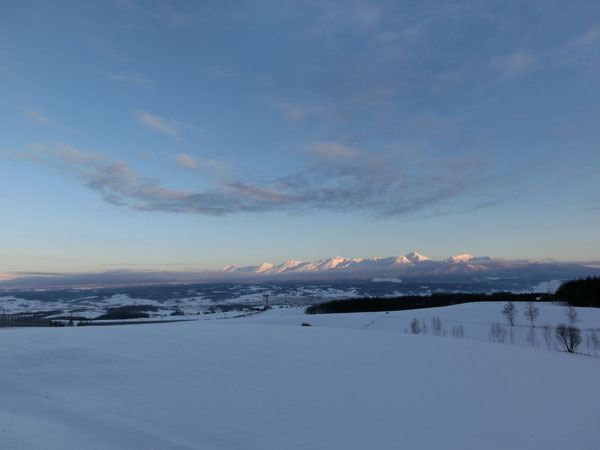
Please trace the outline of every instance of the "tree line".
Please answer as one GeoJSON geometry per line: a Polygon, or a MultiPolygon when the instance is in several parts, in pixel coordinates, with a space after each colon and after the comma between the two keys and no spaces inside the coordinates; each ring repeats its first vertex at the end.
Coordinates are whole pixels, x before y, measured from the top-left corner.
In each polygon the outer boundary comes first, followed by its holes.
{"type": "Polygon", "coordinates": [[[553,297],[557,301],[563,302],[572,306],[585,307],[600,307],[600,277],[587,277],[587,278],[568,281],[562,284],[557,290],[553,297]]]}
{"type": "Polygon", "coordinates": [[[419,309],[454,305],[458,304],[476,302],[507,302],[552,301],[551,296],[538,293],[522,293],[498,292],[493,294],[477,293],[437,293],[426,296],[419,296],[415,295],[385,298],[377,298],[369,297],[330,301],[307,307],[305,311],[308,314],[319,314],[365,312],[392,311],[419,309]]]}
{"type": "Polygon", "coordinates": [[[304,311],[308,314],[320,314],[389,311],[407,310],[446,306],[464,303],[479,302],[560,302],[571,306],[588,307],[600,307],[600,277],[589,277],[582,279],[572,280],[563,283],[554,294],[497,292],[492,294],[480,293],[436,293],[426,296],[419,296],[415,295],[384,298],[363,297],[351,299],[333,300],[310,306],[304,311]]]}

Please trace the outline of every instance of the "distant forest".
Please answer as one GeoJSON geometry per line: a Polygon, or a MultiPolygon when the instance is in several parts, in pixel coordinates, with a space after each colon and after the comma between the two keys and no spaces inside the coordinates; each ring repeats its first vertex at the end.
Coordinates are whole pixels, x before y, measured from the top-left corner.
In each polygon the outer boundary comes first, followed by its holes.
{"type": "Polygon", "coordinates": [[[588,278],[569,281],[566,282],[561,285],[554,295],[554,300],[567,303],[572,306],[591,307],[600,307],[600,277],[588,277],[588,278]]]}
{"type": "Polygon", "coordinates": [[[477,293],[438,293],[427,296],[404,296],[389,298],[360,298],[330,301],[311,306],[304,311],[308,314],[318,314],[364,312],[387,311],[407,310],[447,306],[458,304],[475,302],[538,301],[553,301],[549,295],[530,293],[519,294],[508,292],[498,292],[493,294],[477,293]]]}
{"type": "Polygon", "coordinates": [[[427,296],[404,296],[389,298],[359,298],[330,301],[307,307],[305,311],[308,314],[319,314],[407,310],[455,305],[464,303],[479,302],[505,302],[509,301],[518,302],[538,301],[547,302],[560,302],[575,306],[600,307],[600,277],[590,277],[583,279],[568,281],[561,285],[555,294],[498,292],[490,294],[480,293],[438,293],[427,296]]]}

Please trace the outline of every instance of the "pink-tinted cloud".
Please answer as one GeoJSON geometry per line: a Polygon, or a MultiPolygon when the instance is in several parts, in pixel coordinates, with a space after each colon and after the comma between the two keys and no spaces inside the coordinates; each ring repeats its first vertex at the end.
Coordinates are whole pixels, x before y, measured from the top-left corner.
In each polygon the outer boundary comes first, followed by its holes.
{"type": "MultiPolygon", "coordinates": [[[[473,159],[412,158],[402,161],[387,160],[379,156],[367,156],[337,143],[315,144],[321,157],[312,165],[298,172],[271,180],[249,182],[244,180],[215,181],[209,188],[198,190],[173,189],[137,173],[125,162],[83,152],[63,144],[52,149],[42,147],[19,155],[27,159],[59,168],[101,195],[104,200],[113,204],[139,210],[214,215],[224,215],[251,212],[283,211],[290,212],[321,210],[345,212],[363,210],[382,216],[402,215],[430,209],[462,196],[478,194],[489,180],[481,174],[481,163],[473,159]]],[[[198,168],[198,160],[188,155],[179,157],[180,163],[192,169],[198,168]]],[[[473,204],[482,203],[478,197],[473,204]]]]}
{"type": "Polygon", "coordinates": [[[72,130],[59,122],[53,119],[38,113],[34,111],[30,111],[26,113],[30,118],[39,123],[47,124],[62,129],[66,131],[72,131],[72,130]]]}
{"type": "Polygon", "coordinates": [[[180,127],[177,121],[153,115],[144,111],[136,111],[134,114],[140,123],[141,124],[154,131],[165,134],[177,141],[183,141],[180,132],[180,127]]]}

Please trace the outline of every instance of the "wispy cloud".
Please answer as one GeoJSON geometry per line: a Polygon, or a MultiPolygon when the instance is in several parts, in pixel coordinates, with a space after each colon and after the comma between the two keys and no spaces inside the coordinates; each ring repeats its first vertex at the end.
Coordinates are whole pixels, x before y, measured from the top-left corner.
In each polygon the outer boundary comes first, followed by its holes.
{"type": "Polygon", "coordinates": [[[139,86],[149,90],[154,90],[154,84],[153,80],[139,73],[135,72],[129,72],[131,73],[119,74],[113,73],[107,74],[107,77],[112,80],[136,84],[139,86]]]}
{"type": "Polygon", "coordinates": [[[308,152],[314,155],[325,158],[338,160],[341,159],[351,159],[359,157],[361,154],[357,151],[346,145],[335,142],[317,142],[308,147],[308,152]]]}
{"type": "Polygon", "coordinates": [[[532,54],[522,51],[516,51],[509,54],[493,57],[490,62],[490,66],[495,70],[499,72],[502,77],[509,78],[517,77],[532,67],[535,63],[536,59],[532,54]]]}
{"type": "Polygon", "coordinates": [[[176,120],[164,118],[159,116],[156,116],[144,111],[137,111],[133,113],[141,124],[153,130],[167,135],[178,141],[183,141],[183,140],[180,134],[180,125],[176,120]]]}
{"type": "Polygon", "coordinates": [[[573,44],[580,46],[588,46],[595,45],[600,43],[600,24],[592,27],[586,30],[582,35],[576,36],[573,40],[573,44]]]}
{"type": "Polygon", "coordinates": [[[175,159],[176,163],[182,167],[194,170],[197,169],[198,164],[198,160],[195,158],[187,154],[176,154],[175,159]]]}
{"type": "Polygon", "coordinates": [[[27,114],[30,118],[37,122],[50,125],[62,129],[66,131],[72,132],[72,130],[68,127],[55,120],[48,117],[40,114],[34,111],[28,111],[27,114]]]}
{"type": "Polygon", "coordinates": [[[185,282],[216,280],[223,277],[222,274],[196,270],[186,270],[174,271],[146,269],[142,270],[123,269],[118,269],[99,272],[79,273],[28,272],[16,273],[14,275],[0,274],[0,289],[9,289],[32,288],[89,287],[102,287],[152,283],[185,282]]]}
{"type": "Polygon", "coordinates": [[[175,156],[175,161],[178,166],[191,170],[205,171],[209,171],[217,175],[221,175],[225,173],[226,169],[226,166],[219,162],[214,160],[197,158],[185,153],[180,153],[175,156]]]}
{"type": "MultiPolygon", "coordinates": [[[[397,216],[443,206],[451,200],[468,195],[481,196],[486,182],[479,163],[471,159],[457,160],[424,157],[420,160],[392,161],[357,153],[355,158],[320,158],[312,165],[299,172],[272,180],[255,181],[237,180],[213,183],[207,190],[183,190],[166,187],[154,180],[138,175],[125,161],[116,161],[97,155],[85,153],[64,145],[53,149],[42,147],[19,156],[59,168],[78,179],[109,203],[138,210],[211,215],[225,215],[249,212],[257,213],[270,211],[293,212],[322,210],[344,212],[360,210],[369,211],[380,216],[397,216]]],[[[354,150],[330,143],[319,147],[334,154],[353,155],[354,150]]],[[[182,153],[177,160],[183,166],[194,169],[199,167],[199,160],[182,153]]]]}
{"type": "Polygon", "coordinates": [[[555,52],[555,57],[558,62],[569,65],[571,64],[580,65],[584,67],[597,66],[597,52],[600,47],[600,23],[588,28],[581,33],[573,36],[564,42],[562,45],[558,46],[555,52]]]}
{"type": "Polygon", "coordinates": [[[291,122],[298,124],[305,123],[315,119],[319,120],[321,123],[325,123],[330,125],[338,122],[338,119],[334,113],[330,109],[320,105],[314,105],[301,104],[289,101],[286,101],[274,98],[263,98],[262,101],[276,110],[282,113],[285,118],[291,122]]]}
{"type": "Polygon", "coordinates": [[[292,103],[274,100],[269,100],[268,103],[277,109],[283,112],[286,118],[294,122],[300,122],[304,121],[307,117],[309,113],[308,109],[292,103]]]}

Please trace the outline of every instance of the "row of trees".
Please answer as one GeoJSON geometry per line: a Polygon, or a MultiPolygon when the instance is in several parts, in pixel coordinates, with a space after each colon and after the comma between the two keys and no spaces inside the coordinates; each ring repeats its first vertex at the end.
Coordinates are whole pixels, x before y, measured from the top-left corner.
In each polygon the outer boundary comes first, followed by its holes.
{"type": "MultiPolygon", "coordinates": [[[[576,325],[580,320],[577,312],[573,306],[569,305],[565,309],[566,323],[561,323],[554,327],[546,323],[541,328],[543,337],[548,349],[556,348],[555,342],[557,342],[559,347],[570,353],[575,353],[582,342],[583,341],[581,331],[576,325]]],[[[500,324],[495,322],[491,325],[489,337],[492,342],[504,343],[509,339],[514,344],[514,336],[513,329],[518,312],[514,302],[508,301],[502,309],[502,313],[506,319],[509,326],[509,332],[500,324]]],[[[523,315],[530,324],[530,328],[527,339],[530,344],[536,346],[535,322],[539,316],[539,308],[532,302],[527,302],[523,311],[523,315]]],[[[596,355],[600,349],[600,338],[596,330],[588,330],[586,337],[586,341],[588,353],[596,355]]]]}
{"type": "Polygon", "coordinates": [[[551,301],[550,296],[543,296],[542,294],[528,293],[497,292],[492,294],[478,293],[436,293],[426,296],[410,295],[392,298],[371,298],[371,297],[337,300],[330,301],[306,307],[305,314],[319,314],[365,312],[390,311],[421,309],[454,305],[465,303],[480,302],[499,302],[514,301],[523,302],[536,300],[541,301],[551,301]]]}
{"type": "MultiPolygon", "coordinates": [[[[410,333],[415,334],[428,334],[430,328],[426,320],[419,321],[416,317],[410,323],[410,333]]],[[[436,336],[443,336],[447,334],[447,332],[444,328],[442,320],[437,316],[432,318],[430,322],[432,334],[436,336]]],[[[465,333],[463,325],[452,325],[452,336],[456,338],[465,338],[465,333]]],[[[407,328],[405,332],[409,331],[407,328]]]]}
{"type": "Polygon", "coordinates": [[[62,322],[45,318],[38,315],[26,314],[0,314],[0,328],[9,327],[56,327],[65,326],[62,322]]]}
{"type": "MultiPolygon", "coordinates": [[[[523,316],[530,324],[527,340],[533,346],[539,345],[536,336],[536,328],[541,330],[542,337],[548,349],[560,349],[574,354],[583,342],[583,337],[581,331],[576,325],[580,321],[577,311],[571,306],[567,306],[565,310],[566,323],[561,323],[554,327],[547,323],[536,327],[536,321],[540,315],[539,307],[534,302],[527,302],[522,312],[523,316]]],[[[506,319],[508,328],[499,323],[492,323],[490,327],[489,338],[492,342],[501,343],[514,343],[515,339],[513,330],[518,312],[517,306],[510,300],[503,306],[502,313],[506,319]]],[[[443,336],[448,334],[441,319],[438,316],[431,318],[429,322],[424,319],[413,318],[405,332],[415,334],[431,334],[435,336],[443,336]]],[[[587,346],[587,354],[596,356],[600,351],[600,336],[597,330],[590,329],[585,336],[585,342],[587,346]]],[[[453,325],[451,332],[454,338],[465,338],[465,331],[463,325],[453,325]]]]}

